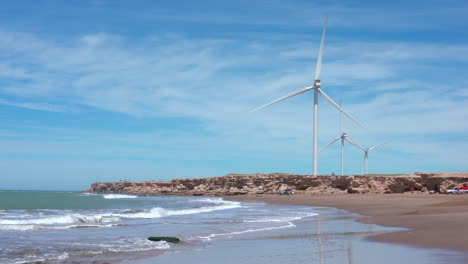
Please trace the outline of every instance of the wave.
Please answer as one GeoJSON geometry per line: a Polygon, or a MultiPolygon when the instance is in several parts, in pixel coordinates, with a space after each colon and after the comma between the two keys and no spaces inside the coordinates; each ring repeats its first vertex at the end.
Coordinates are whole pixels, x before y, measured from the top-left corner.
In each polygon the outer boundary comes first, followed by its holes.
{"type": "Polygon", "coordinates": [[[255,223],[272,222],[278,222],[293,221],[302,219],[302,217],[285,217],[287,218],[271,219],[263,219],[247,220],[243,220],[243,222],[248,223],[255,223]]]}
{"type": "Polygon", "coordinates": [[[0,220],[0,225],[57,225],[64,224],[83,223],[81,224],[88,223],[99,223],[114,222],[120,220],[111,214],[90,215],[74,214],[57,216],[39,218],[23,219],[14,219],[0,220]]]}
{"type": "Polygon", "coordinates": [[[0,258],[0,262],[6,264],[15,264],[36,263],[41,263],[45,261],[54,261],[54,263],[57,261],[61,261],[65,260],[69,258],[69,254],[65,252],[61,253],[53,253],[45,254],[42,256],[37,256],[33,254],[27,254],[21,257],[17,258],[0,258]]]}
{"type": "MultiPolygon", "coordinates": [[[[15,257],[6,259],[0,257],[0,262],[7,264],[34,263],[38,262],[65,263],[69,259],[84,257],[85,258],[107,253],[132,252],[156,250],[157,249],[162,250],[169,249],[171,246],[166,241],[154,242],[146,239],[134,238],[126,238],[117,240],[115,244],[105,244],[83,243],[72,243],[76,246],[80,246],[80,248],[69,248],[72,252],[59,252],[59,250],[52,252],[46,252],[40,249],[35,250],[28,254],[18,255],[15,257]]],[[[81,261],[70,261],[74,263],[78,263],[81,261]]],[[[15,252],[7,252],[11,254],[15,252]]]]}
{"type": "Polygon", "coordinates": [[[136,198],[139,196],[133,195],[117,194],[104,194],[103,197],[105,199],[131,199],[136,198]]]}
{"type": "Polygon", "coordinates": [[[146,219],[166,217],[171,216],[186,215],[204,213],[220,210],[224,210],[237,208],[242,206],[239,202],[233,202],[220,200],[216,200],[217,205],[195,208],[191,208],[175,210],[165,209],[160,207],[156,207],[149,210],[133,210],[129,209],[119,212],[92,214],[79,214],[75,213],[63,215],[56,215],[43,217],[42,214],[38,215],[42,217],[28,216],[31,218],[11,219],[0,219],[0,230],[31,230],[44,229],[71,228],[77,225],[85,226],[93,223],[93,227],[101,227],[105,226],[104,223],[111,223],[120,221],[124,219],[146,219]]]}
{"type": "Polygon", "coordinates": [[[317,213],[303,213],[303,214],[295,216],[290,216],[280,217],[275,219],[269,218],[263,218],[257,219],[243,220],[243,222],[248,223],[253,223],[272,222],[286,222],[299,220],[304,218],[318,215],[317,213]]]}
{"type": "Polygon", "coordinates": [[[89,250],[79,253],[79,255],[94,255],[111,252],[123,252],[144,251],[156,249],[168,249],[172,247],[168,242],[164,241],[151,241],[147,239],[139,238],[133,238],[127,237],[125,238],[120,238],[116,240],[112,241],[108,243],[96,243],[78,242],[74,242],[68,245],[77,248],[90,248],[93,250],[89,251],[89,250]]]}
{"type": "Polygon", "coordinates": [[[287,225],[275,227],[270,227],[254,229],[250,229],[239,231],[224,233],[211,234],[207,236],[201,236],[198,238],[208,241],[215,237],[224,236],[240,235],[241,234],[255,232],[265,231],[279,229],[289,228],[296,227],[296,225],[291,222],[288,222],[287,225]]]}
{"type": "Polygon", "coordinates": [[[255,223],[278,222],[287,222],[287,225],[277,226],[265,227],[263,228],[249,229],[238,231],[222,233],[211,234],[207,236],[199,236],[200,239],[205,240],[210,240],[215,237],[223,236],[227,236],[238,235],[246,233],[266,231],[271,230],[288,228],[292,228],[297,226],[291,221],[296,221],[304,218],[319,215],[316,213],[290,213],[293,214],[299,214],[294,216],[289,216],[274,218],[264,218],[244,220],[240,222],[247,223],[255,223]]]}
{"type": "Polygon", "coordinates": [[[80,193],[79,196],[101,196],[105,199],[131,199],[139,197],[135,195],[119,194],[105,194],[87,193],[80,193]]]}
{"type": "Polygon", "coordinates": [[[227,201],[222,198],[207,197],[207,198],[190,199],[189,202],[203,202],[207,203],[222,204],[220,203],[227,204],[240,204],[239,202],[231,201],[227,201]]]}
{"type": "Polygon", "coordinates": [[[49,229],[69,229],[90,228],[111,227],[117,226],[121,226],[118,224],[95,225],[87,224],[89,225],[59,225],[55,226],[39,225],[10,225],[12,224],[4,225],[0,224],[0,230],[3,231],[31,231],[49,229]]]}
{"type": "Polygon", "coordinates": [[[24,231],[37,230],[37,226],[35,225],[13,225],[15,224],[1,225],[0,223],[0,230],[5,231],[24,231]]]}
{"type": "Polygon", "coordinates": [[[235,202],[220,200],[218,200],[214,203],[217,203],[217,206],[208,206],[204,207],[183,209],[175,210],[170,210],[158,207],[154,208],[150,210],[136,213],[121,214],[116,215],[123,218],[157,218],[170,216],[185,215],[203,213],[215,211],[222,210],[232,209],[241,207],[241,204],[239,202],[235,202]]]}
{"type": "Polygon", "coordinates": [[[128,252],[143,251],[147,251],[157,249],[169,249],[171,246],[165,241],[154,242],[152,241],[138,239],[140,240],[133,240],[136,242],[129,243],[115,247],[107,248],[107,251],[112,252],[128,252]]]}

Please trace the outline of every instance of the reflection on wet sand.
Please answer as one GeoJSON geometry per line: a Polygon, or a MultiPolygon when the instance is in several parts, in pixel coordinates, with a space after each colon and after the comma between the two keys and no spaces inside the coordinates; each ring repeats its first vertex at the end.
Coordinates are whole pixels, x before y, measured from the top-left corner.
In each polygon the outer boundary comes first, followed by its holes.
{"type": "Polygon", "coordinates": [[[316,221],[317,223],[317,238],[319,242],[319,254],[320,264],[324,264],[325,256],[324,241],[324,237],[322,236],[321,227],[321,217],[317,217],[316,221]]]}
{"type": "MultiPolygon", "coordinates": [[[[349,237],[346,237],[347,251],[347,256],[348,264],[352,264],[353,263],[352,258],[352,246],[351,241],[349,237]]],[[[348,227],[349,223],[348,221],[345,221],[344,228],[345,229],[344,232],[347,233],[348,231],[349,225],[348,227]]]]}

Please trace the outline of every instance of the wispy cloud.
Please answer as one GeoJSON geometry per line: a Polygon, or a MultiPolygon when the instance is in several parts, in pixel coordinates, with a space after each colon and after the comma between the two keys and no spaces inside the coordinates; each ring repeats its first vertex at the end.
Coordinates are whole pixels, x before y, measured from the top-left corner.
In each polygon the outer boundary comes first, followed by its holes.
{"type": "MultiPolygon", "coordinates": [[[[279,46],[262,43],[241,42],[233,40],[201,39],[193,40],[178,36],[152,36],[133,42],[121,36],[109,36],[102,33],[82,36],[74,42],[64,43],[4,32],[12,45],[23,47],[14,57],[14,61],[21,66],[21,73],[35,72],[32,74],[20,74],[27,81],[14,83],[19,71],[4,71],[4,78],[11,84],[1,87],[3,93],[25,100],[34,99],[35,103],[21,103],[10,100],[2,103],[31,108],[59,110],[48,100],[58,100],[63,104],[83,105],[138,116],[184,116],[197,118],[210,127],[211,122],[224,122],[231,118],[239,122],[239,111],[247,110],[290,91],[310,84],[314,65],[313,58],[304,61],[296,43],[279,46]],[[85,39],[92,42],[87,45],[79,45],[85,39]],[[25,41],[33,44],[28,46],[25,41]]],[[[365,114],[381,112],[376,109],[386,109],[385,115],[394,114],[410,110],[423,116],[429,110],[440,111],[440,95],[430,93],[436,86],[425,87],[419,75],[428,75],[418,69],[414,77],[407,74],[398,76],[408,68],[422,67],[420,62],[433,59],[426,52],[435,52],[434,45],[403,43],[401,50],[412,50],[411,56],[394,56],[389,54],[400,54],[392,43],[351,43],[347,45],[330,43],[326,50],[323,78],[331,88],[328,92],[334,95],[340,91],[353,96],[345,101],[350,108],[357,104],[358,113],[370,119],[369,124],[382,118],[365,114]],[[372,101],[363,99],[379,90],[389,91],[372,101]],[[407,88],[421,90],[415,93],[397,94],[400,90],[407,88]],[[399,106],[412,109],[400,109],[396,112],[399,106]]],[[[459,45],[445,47],[444,54],[454,54],[467,48],[459,45]]],[[[445,97],[444,106],[457,106],[461,103],[448,93],[445,97]]],[[[299,112],[308,102],[299,97],[295,106],[299,112]]],[[[443,56],[448,61],[464,61],[460,56],[443,56]]],[[[423,133],[440,132],[440,126],[423,133]]],[[[423,70],[437,71],[438,65],[423,70]]],[[[2,47],[6,50],[11,47],[4,43],[2,47]]],[[[444,72],[440,77],[451,75],[444,72]]],[[[305,43],[308,47],[316,46],[305,43]]],[[[438,79],[431,75],[430,79],[438,79]]]]}
{"type": "MultiPolygon", "coordinates": [[[[156,18],[141,14],[143,20],[165,20],[278,27],[285,23],[287,29],[280,32],[264,30],[257,39],[254,26],[242,32],[225,30],[195,37],[189,33],[149,33],[129,35],[104,30],[76,33],[67,37],[27,33],[11,30],[0,29],[0,104],[50,112],[63,112],[71,118],[111,113],[145,123],[165,122],[178,124],[169,128],[162,126],[139,132],[120,126],[101,130],[88,127],[81,128],[35,123],[40,128],[13,120],[3,126],[0,155],[7,157],[45,157],[96,160],[147,160],[159,166],[166,164],[177,167],[176,160],[194,167],[218,167],[215,172],[261,169],[309,173],[312,136],[312,93],[306,93],[256,113],[249,113],[251,109],[312,83],[323,17],[311,16],[316,10],[327,11],[331,22],[326,40],[322,78],[324,91],[337,101],[341,96],[345,108],[368,126],[370,130],[362,130],[345,118],[345,130],[362,144],[368,146],[392,139],[392,143],[381,149],[373,161],[380,161],[379,168],[393,169],[384,160],[395,156],[392,161],[404,171],[423,166],[430,160],[434,164],[431,168],[463,168],[467,153],[464,136],[468,131],[467,90],[466,76],[468,45],[446,41],[417,41],[413,38],[400,38],[396,35],[379,39],[366,36],[359,30],[346,36],[342,31],[357,27],[365,31],[385,25],[385,30],[415,31],[433,26],[422,23],[424,15],[439,16],[430,10],[420,10],[413,17],[409,17],[414,8],[402,13],[404,17],[396,22],[393,12],[387,14],[376,7],[366,8],[341,4],[291,4],[280,1],[268,1],[267,16],[249,19],[235,12],[228,16],[218,13],[205,16],[201,10],[190,10],[191,16],[178,15],[159,9],[156,18]],[[185,122],[196,124],[188,129],[173,129],[185,122]],[[284,162],[305,169],[299,171],[284,162]],[[413,157],[416,164],[406,162],[413,157]],[[444,159],[436,158],[442,153],[444,159]]],[[[320,144],[324,145],[338,133],[338,112],[321,99],[319,116],[320,128],[320,144]]],[[[322,170],[328,173],[334,165],[331,158],[321,160],[322,170]]],[[[440,27],[456,26],[463,22],[455,18],[440,27]]],[[[351,158],[361,159],[361,152],[349,149],[351,158]]],[[[360,173],[360,163],[355,163],[349,169],[360,173]]],[[[135,15],[133,10],[126,15],[135,15]]]]}
{"type": "Polygon", "coordinates": [[[30,109],[35,110],[47,111],[56,112],[63,112],[67,111],[67,107],[57,106],[58,105],[53,105],[46,103],[21,102],[13,101],[12,101],[0,98],[0,104],[17,107],[30,109]]]}

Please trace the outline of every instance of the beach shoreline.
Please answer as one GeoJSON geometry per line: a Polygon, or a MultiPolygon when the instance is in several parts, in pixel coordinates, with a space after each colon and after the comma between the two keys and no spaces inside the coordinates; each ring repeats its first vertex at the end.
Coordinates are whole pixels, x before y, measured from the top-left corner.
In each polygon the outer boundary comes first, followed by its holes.
{"type": "Polygon", "coordinates": [[[362,223],[375,224],[382,226],[408,228],[406,230],[367,236],[367,240],[372,241],[399,244],[421,248],[435,248],[462,251],[468,255],[468,245],[464,234],[468,217],[468,195],[454,195],[416,193],[390,194],[324,194],[312,195],[308,194],[284,195],[259,195],[225,196],[226,200],[245,202],[262,202],[277,205],[296,205],[322,207],[333,207],[353,212],[363,216],[357,220],[362,223]]]}

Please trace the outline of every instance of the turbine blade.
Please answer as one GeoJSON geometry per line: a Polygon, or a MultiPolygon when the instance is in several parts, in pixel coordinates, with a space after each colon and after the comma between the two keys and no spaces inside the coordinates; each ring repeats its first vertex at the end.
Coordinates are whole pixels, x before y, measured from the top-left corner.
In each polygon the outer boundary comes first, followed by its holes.
{"type": "Polygon", "coordinates": [[[353,117],[349,114],[341,107],[337,104],[327,95],[319,88],[317,88],[318,91],[329,103],[340,111],[360,126],[365,129],[367,128],[363,125],[353,117]]]}
{"type": "Polygon", "coordinates": [[[326,17],[322,34],[322,36],[319,51],[317,59],[316,69],[315,76],[315,80],[319,80],[321,71],[322,59],[322,55],[323,51],[324,41],[326,31],[327,21],[328,23],[328,18],[326,17]]]}
{"type": "MultiPolygon", "coordinates": [[[[342,134],[342,114],[340,110],[339,114],[340,124],[340,134],[342,134]]],[[[340,98],[340,102],[339,106],[342,107],[341,96],[340,98]]]]}
{"type": "Polygon", "coordinates": [[[342,137],[339,137],[335,139],[328,144],[319,151],[320,152],[324,150],[334,143],[342,137]]]}
{"type": "Polygon", "coordinates": [[[366,151],[366,149],[362,146],[356,142],[351,139],[352,138],[346,137],[345,140],[349,143],[359,148],[364,151],[366,151]]]}
{"type": "Polygon", "coordinates": [[[390,140],[386,142],[379,145],[374,146],[369,149],[369,151],[373,150],[390,142],[392,142],[390,140]]]}
{"type": "Polygon", "coordinates": [[[314,88],[312,87],[314,86],[308,86],[310,87],[303,88],[295,91],[285,96],[273,101],[255,109],[250,112],[254,112],[264,108],[273,104],[281,101],[286,99],[297,95],[308,91],[314,88]]]}

